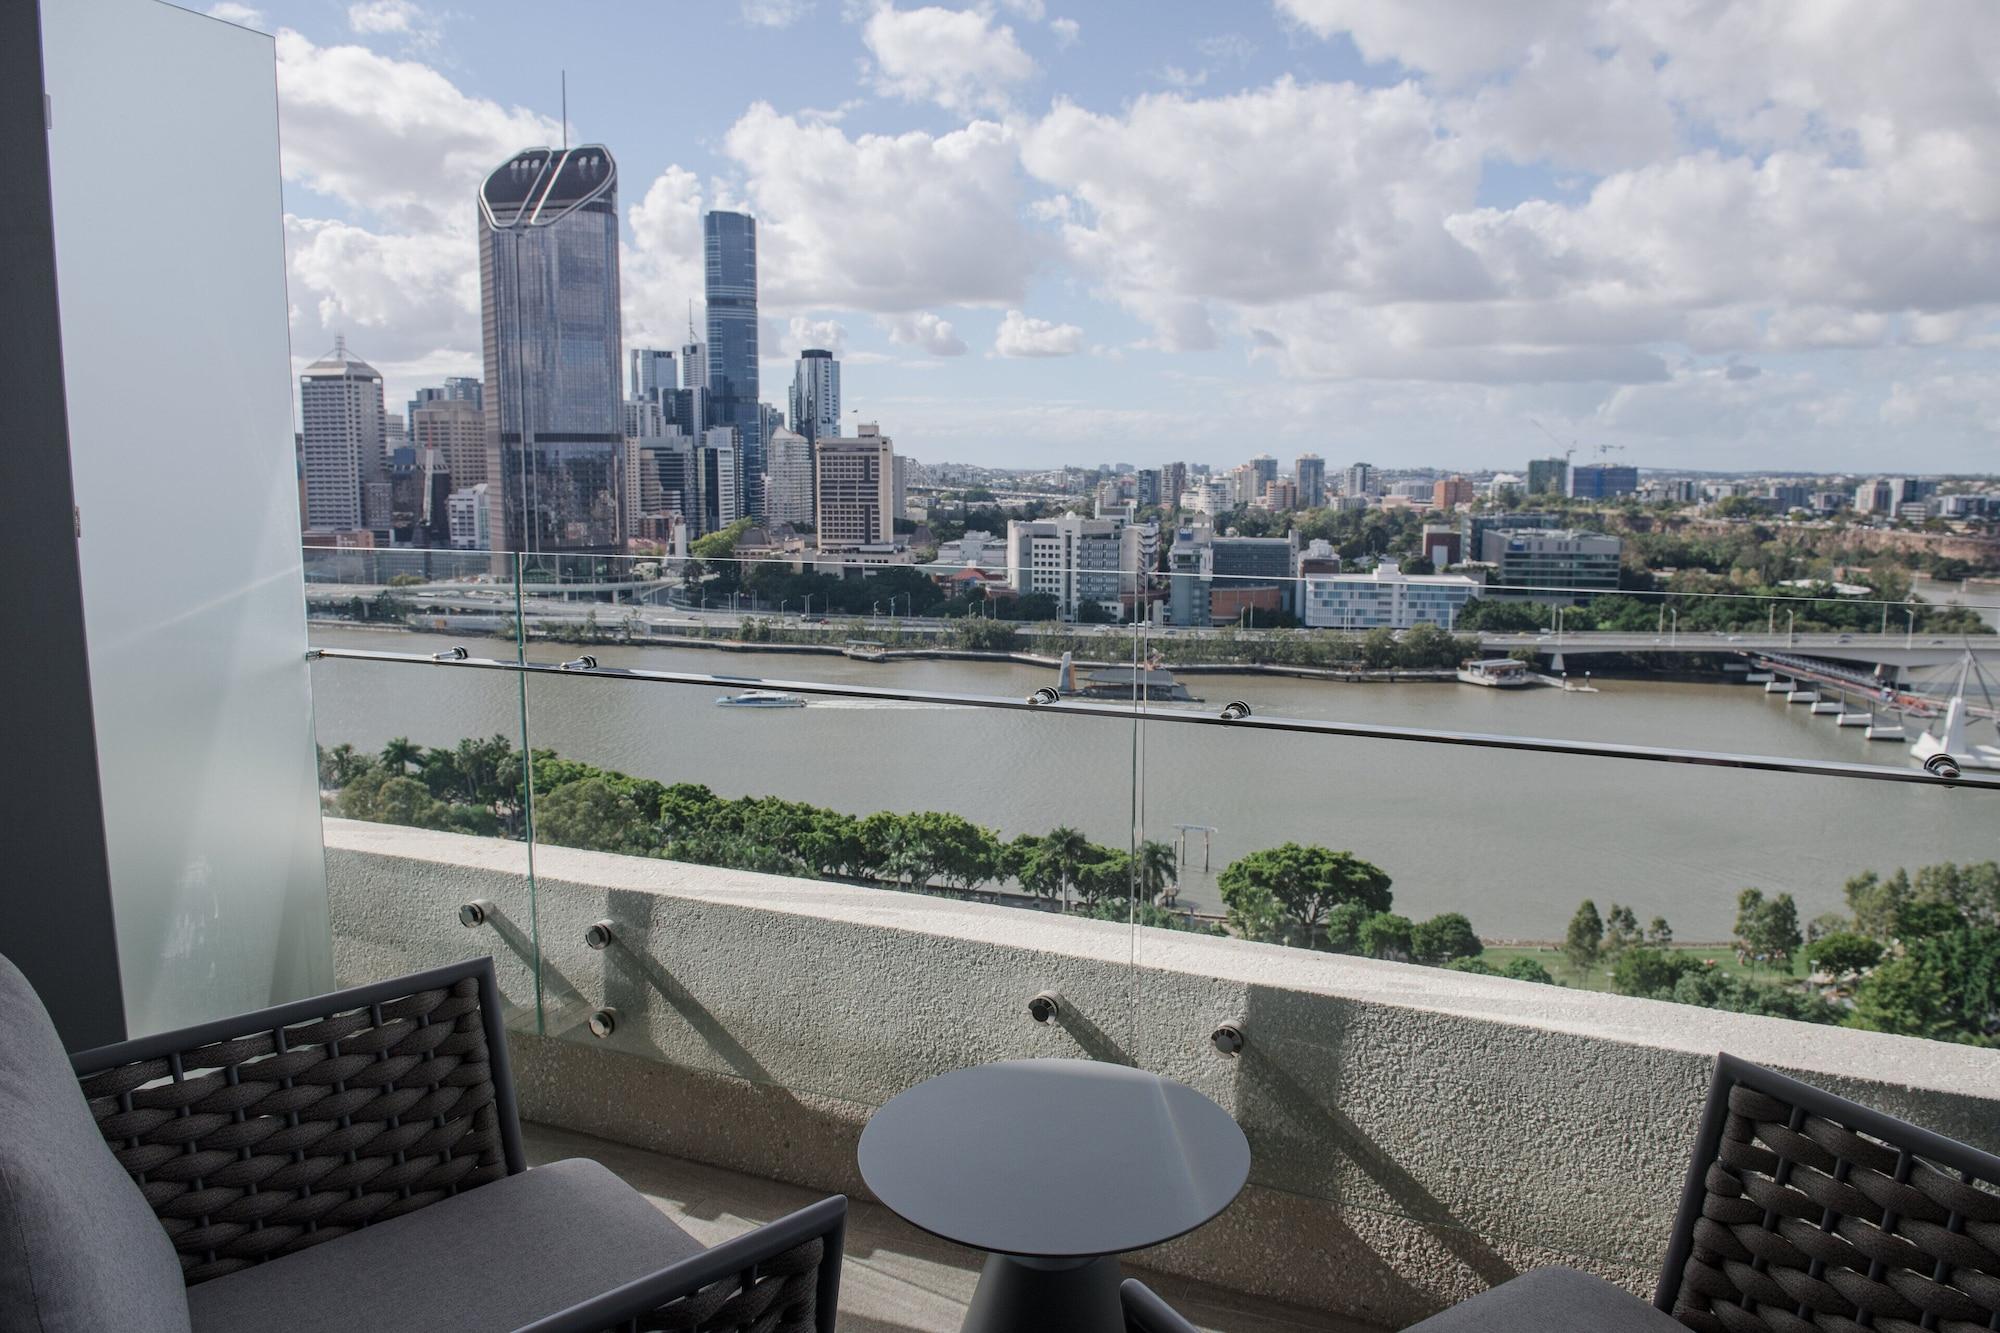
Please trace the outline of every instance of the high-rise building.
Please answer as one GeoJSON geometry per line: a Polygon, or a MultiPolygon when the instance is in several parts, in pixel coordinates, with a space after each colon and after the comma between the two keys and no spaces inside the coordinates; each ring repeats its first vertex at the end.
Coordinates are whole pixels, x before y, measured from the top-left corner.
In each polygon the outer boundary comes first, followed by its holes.
{"type": "Polygon", "coordinates": [[[1352,463],[1345,471],[1343,491],[1348,496],[1367,496],[1374,491],[1373,470],[1372,465],[1364,462],[1352,463]]]}
{"type": "Polygon", "coordinates": [[[767,403],[759,406],[759,421],[760,439],[766,443],[765,475],[769,474],[768,442],[776,430],[785,428],[785,414],[775,406],[767,403]]]}
{"type": "Polygon", "coordinates": [[[668,433],[671,425],[668,413],[674,403],[670,395],[664,405],[659,400],[643,397],[627,398],[622,405],[623,435],[627,441],[656,439],[668,433]]]}
{"type": "Polygon", "coordinates": [[[1605,499],[1633,494],[1638,488],[1638,472],[1636,467],[1610,464],[1576,465],[1570,469],[1568,479],[1568,495],[1574,498],[1605,499]]]}
{"type": "Polygon", "coordinates": [[[745,513],[761,516],[764,461],[760,420],[756,220],[747,214],[713,210],[704,216],[706,318],[707,322],[707,381],[710,393],[708,426],[734,427],[739,433],[742,472],[746,480],[745,513]]]}
{"type": "Polygon", "coordinates": [[[516,154],[485,178],[478,199],[489,484],[493,536],[513,551],[613,553],[619,549],[623,433],[618,223],[615,162],[601,144],[562,149],[530,148],[516,154]]]}
{"type": "Polygon", "coordinates": [[[384,432],[385,450],[391,452],[409,444],[407,419],[403,414],[384,412],[384,432]]]}
{"type": "Polygon", "coordinates": [[[895,505],[895,463],[892,439],[880,434],[878,425],[863,422],[854,437],[829,436],[815,442],[817,537],[820,550],[836,550],[893,541],[895,505]]]}
{"type": "Polygon", "coordinates": [[[829,350],[807,349],[800,352],[790,393],[791,429],[810,441],[840,434],[841,412],[840,363],[829,350]]]}
{"type": "Polygon", "coordinates": [[[1302,454],[1295,460],[1295,476],[1301,508],[1320,508],[1325,502],[1325,464],[1323,458],[1315,454],[1302,454]]]}
{"type": "Polygon", "coordinates": [[[1188,474],[1187,464],[1181,462],[1167,463],[1162,470],[1161,505],[1178,509],[1182,493],[1187,488],[1188,474]]]}
{"type": "MultiPolygon", "coordinates": [[[[306,367],[299,381],[307,528],[341,532],[369,526],[368,484],[382,481],[386,498],[383,378],[373,367],[348,354],[343,338],[337,338],[333,351],[306,367]]],[[[387,514],[385,498],[375,506],[387,514]]]]}
{"type": "Polygon", "coordinates": [[[1448,478],[1438,480],[1433,484],[1431,498],[1433,508],[1450,509],[1462,504],[1471,504],[1475,497],[1474,486],[1461,475],[1455,474],[1448,478]]]}
{"type": "Polygon", "coordinates": [[[435,449],[457,492],[487,480],[486,429],[484,412],[477,402],[466,399],[440,397],[421,404],[412,415],[412,442],[422,455],[435,449]]]}
{"type": "Polygon", "coordinates": [[[781,427],[771,435],[766,446],[766,502],[765,522],[770,525],[785,523],[810,524],[814,522],[815,487],[812,444],[804,435],[781,427]]]}
{"type": "Polygon", "coordinates": [[[1860,514],[1893,513],[1896,502],[1896,493],[1893,483],[1886,478],[1861,482],[1856,489],[1853,502],[1855,510],[1860,514]]]}
{"type": "Polygon", "coordinates": [[[1528,471],[1528,494],[1533,495],[1568,495],[1569,461],[1563,457],[1530,460],[1528,471]]]}
{"type": "Polygon", "coordinates": [[[415,414],[420,407],[437,401],[464,401],[483,411],[483,382],[478,377],[446,377],[441,386],[429,386],[417,389],[415,397],[408,401],[406,418],[413,433],[415,414]]]}
{"type": "Polygon", "coordinates": [[[450,545],[454,550],[491,550],[490,507],[487,495],[488,487],[484,482],[473,486],[453,491],[447,501],[450,545]]]}
{"type": "Polygon", "coordinates": [[[1158,544],[1158,525],[1130,523],[1119,517],[1089,518],[1071,512],[1056,519],[1008,521],[1008,581],[1020,595],[1043,594],[1053,597],[1063,620],[1076,620],[1087,603],[1113,616],[1121,616],[1125,606],[1137,604],[1146,576],[1153,568],[1158,544]]]}
{"type": "Polygon", "coordinates": [[[628,370],[627,398],[671,404],[673,392],[679,387],[675,354],[670,350],[651,348],[631,348],[627,352],[628,370]]]}
{"type": "Polygon", "coordinates": [[[1162,472],[1158,469],[1141,469],[1134,476],[1134,499],[1139,508],[1157,508],[1161,502],[1161,488],[1162,472]]]}
{"type": "Polygon", "coordinates": [[[719,531],[745,516],[743,502],[744,468],[739,434],[734,427],[712,426],[703,436],[695,457],[695,482],[699,489],[701,508],[697,523],[703,534],[719,531]]]}
{"type": "Polygon", "coordinates": [[[1275,457],[1266,453],[1250,459],[1248,465],[1255,477],[1255,484],[1250,498],[1254,499],[1262,495],[1266,486],[1278,478],[1278,463],[1275,457]]]}

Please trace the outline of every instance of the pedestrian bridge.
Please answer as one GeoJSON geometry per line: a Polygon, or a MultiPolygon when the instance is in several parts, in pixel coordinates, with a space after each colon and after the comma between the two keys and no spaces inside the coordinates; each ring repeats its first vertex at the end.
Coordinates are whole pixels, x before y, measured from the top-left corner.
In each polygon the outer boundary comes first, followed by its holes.
{"type": "Polygon", "coordinates": [[[1930,635],[1919,633],[1657,633],[1606,631],[1485,633],[1478,635],[1482,651],[1501,655],[1524,647],[1549,658],[1559,670],[1572,658],[1603,654],[1740,654],[1783,653],[1874,668],[1889,668],[1900,681],[1913,672],[1956,664],[1968,650],[1983,667],[2000,668],[2000,635],[1930,635]]]}

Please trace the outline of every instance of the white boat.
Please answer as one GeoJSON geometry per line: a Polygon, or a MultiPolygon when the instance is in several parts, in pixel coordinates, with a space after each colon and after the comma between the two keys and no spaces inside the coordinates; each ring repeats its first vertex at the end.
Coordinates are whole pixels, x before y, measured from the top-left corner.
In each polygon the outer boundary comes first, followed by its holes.
{"type": "Polygon", "coordinates": [[[719,697],[716,701],[718,706],[752,708],[786,708],[805,707],[807,702],[803,697],[789,693],[761,690],[751,690],[739,695],[719,697]]]}
{"type": "Polygon", "coordinates": [[[1455,673],[1460,682],[1487,687],[1502,688],[1525,687],[1533,683],[1526,664],[1510,658],[1471,661],[1462,664],[1455,673]]]}

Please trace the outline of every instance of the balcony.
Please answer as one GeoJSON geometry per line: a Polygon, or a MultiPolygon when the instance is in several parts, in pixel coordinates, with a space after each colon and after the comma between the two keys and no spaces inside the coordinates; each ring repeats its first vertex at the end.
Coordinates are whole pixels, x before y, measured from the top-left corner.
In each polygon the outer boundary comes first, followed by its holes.
{"type": "MultiPolygon", "coordinates": [[[[864,1197],[854,1143],[873,1110],[928,1076],[1000,1058],[1050,1056],[1132,1063],[1198,1088],[1234,1116],[1252,1144],[1251,1186],[1219,1220],[1127,1263],[1235,1328],[1250,1314],[1317,1327],[1399,1328],[1533,1266],[1563,1263],[1651,1292],[1717,1050],[1782,1069],[1974,1144],[1992,1145],[2000,1111],[2000,1051],[1851,1026],[1881,998],[1824,966],[1737,957],[1780,902],[1796,927],[1839,909],[1868,914],[1898,869],[1960,864],[1967,920],[1983,920],[1996,781],[1971,767],[1947,776],[1741,680],[1780,648],[1738,647],[1772,608],[1744,605],[1727,629],[1656,636],[1693,666],[1665,681],[1632,669],[1630,631],[1526,636],[1539,686],[1483,691],[1410,663],[1378,671],[1198,661],[1292,640],[1020,627],[1012,661],[952,645],[953,626],[884,615],[702,606],[683,571],[531,568],[527,560],[316,552],[308,570],[335,970],[344,985],[492,952],[511,1004],[524,1116],[542,1127],[768,1182],[864,1197]],[[1262,901],[1231,868],[1284,841],[1358,858],[1324,903],[1262,901]],[[1561,947],[1583,898],[1639,934],[1589,959],[1561,947]],[[1083,694],[1094,661],[1124,664],[1122,701],[1083,694]],[[1038,859],[1061,827],[1084,844],[1061,873],[1038,859]],[[752,690],[797,696],[793,709],[719,706],[752,690]],[[1169,699],[1159,682],[1165,654],[1202,699],[1169,699]],[[1037,1023],[1028,1001],[1059,994],[1058,1017],[1037,1023]],[[1758,739],[1779,754],[1727,746],[1731,731],[1758,739]],[[1072,653],[1070,685],[1055,689],[1059,651],[1072,653]]],[[[1870,700],[1832,656],[1814,659],[1830,693],[1937,725],[1922,666],[1870,700]]],[[[1921,650],[1915,635],[1825,635],[1783,642],[1798,673],[1813,651],[1921,650]]],[[[1925,956],[1913,938],[1876,960],[1925,956]]]]}

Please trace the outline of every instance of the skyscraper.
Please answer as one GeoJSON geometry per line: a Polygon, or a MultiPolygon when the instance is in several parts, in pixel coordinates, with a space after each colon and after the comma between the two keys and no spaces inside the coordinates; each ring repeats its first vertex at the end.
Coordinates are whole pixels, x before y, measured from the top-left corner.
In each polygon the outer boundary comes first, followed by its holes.
{"type": "Polygon", "coordinates": [[[780,428],[766,441],[768,466],[765,522],[774,525],[782,523],[809,524],[815,521],[814,473],[812,445],[803,435],[792,430],[780,428]]]}
{"type": "Polygon", "coordinates": [[[367,484],[385,480],[384,400],[381,375],[373,367],[349,355],[342,338],[337,338],[333,351],[307,367],[301,376],[300,397],[307,526],[311,529],[345,531],[363,528],[366,517],[364,498],[367,484]]]}
{"type": "Polygon", "coordinates": [[[633,348],[628,350],[628,398],[672,405],[671,396],[678,386],[675,354],[670,350],[650,348],[633,348]]]}
{"type": "Polygon", "coordinates": [[[1344,480],[1344,493],[1350,496],[1366,496],[1373,490],[1373,466],[1364,462],[1358,462],[1350,465],[1346,470],[1344,480]]]}
{"type": "Polygon", "coordinates": [[[1325,464],[1323,458],[1315,454],[1302,454],[1295,461],[1295,479],[1297,484],[1299,504],[1304,508],[1319,508],[1325,503],[1325,464]]]}
{"type": "Polygon", "coordinates": [[[801,352],[796,365],[790,398],[791,429],[811,441],[824,436],[838,436],[841,432],[840,365],[829,350],[807,349],[801,352]]]}
{"type": "Polygon", "coordinates": [[[414,423],[416,411],[427,404],[443,401],[464,401],[483,411],[483,383],[478,377],[446,377],[442,385],[419,388],[413,398],[408,400],[406,416],[414,442],[414,423]]]}
{"type": "Polygon", "coordinates": [[[421,404],[411,416],[412,440],[421,457],[430,449],[438,452],[455,490],[463,490],[487,480],[486,435],[485,414],[475,402],[464,399],[438,398],[421,404]]]}
{"type": "Polygon", "coordinates": [[[615,161],[601,145],[524,149],[488,175],[478,195],[489,489],[494,537],[512,551],[612,553],[619,548],[622,422],[619,261],[615,161]]]}
{"type": "Polygon", "coordinates": [[[1276,458],[1268,454],[1261,454],[1249,460],[1248,465],[1254,477],[1254,485],[1251,498],[1263,495],[1263,488],[1276,480],[1278,473],[1278,464],[1276,458]]]}
{"type": "Polygon", "coordinates": [[[704,216],[707,370],[710,395],[708,426],[734,427],[739,432],[740,468],[745,481],[744,512],[761,517],[764,461],[759,404],[756,219],[743,213],[712,211],[704,216]]]}

